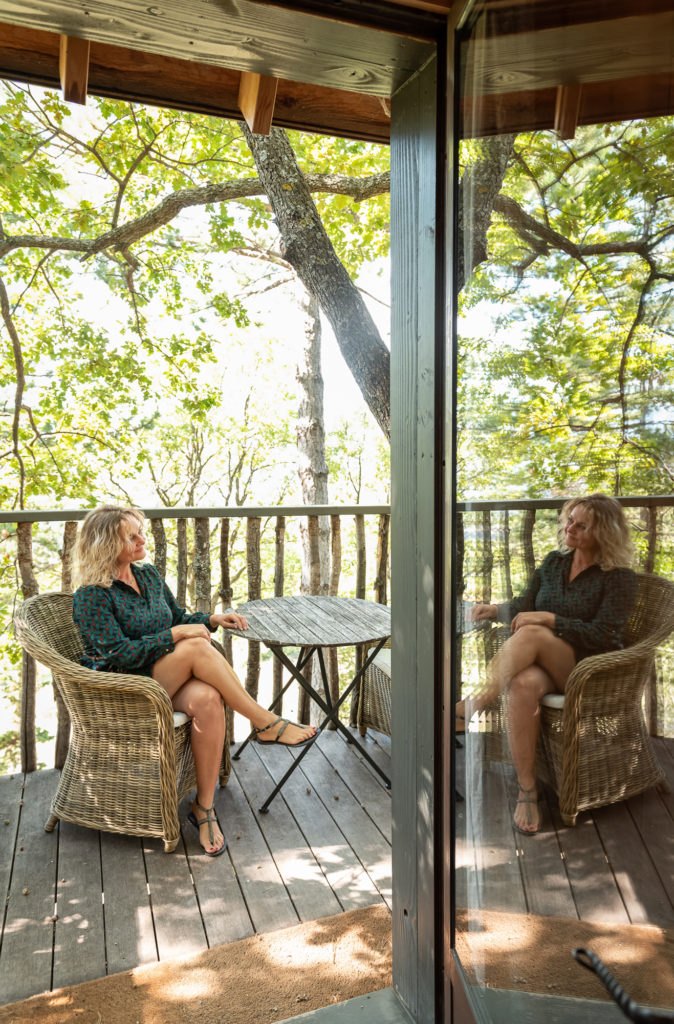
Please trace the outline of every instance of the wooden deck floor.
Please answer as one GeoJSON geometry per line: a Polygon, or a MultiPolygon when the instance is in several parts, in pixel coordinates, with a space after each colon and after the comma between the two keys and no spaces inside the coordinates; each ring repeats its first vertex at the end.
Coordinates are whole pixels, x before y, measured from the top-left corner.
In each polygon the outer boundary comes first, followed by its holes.
{"type": "MultiPolygon", "coordinates": [[[[194,830],[188,824],[176,853],[165,856],[161,843],[96,832],[64,823],[51,835],[43,830],[55,784],[53,771],[0,778],[0,889],[6,896],[0,952],[0,1002],[6,1003],[52,988],[96,978],[149,962],[188,955],[214,945],[379,902],[391,907],[391,800],[378,777],[336,733],[324,734],[264,816],[257,809],[288,765],[292,753],[281,747],[248,746],[227,787],[216,795],[216,805],[228,839],[229,852],[215,860],[201,855],[194,830]]],[[[493,765],[479,780],[482,840],[469,848],[465,840],[466,803],[458,806],[457,891],[459,906],[475,900],[488,909],[573,917],[588,921],[651,923],[674,929],[674,796],[650,792],[628,802],[581,815],[576,829],[563,828],[552,797],[544,803],[544,829],[540,835],[527,839],[512,830],[512,784],[505,769],[493,765]]],[[[390,772],[390,741],[369,735],[368,750],[390,772]]],[[[658,741],[658,751],[674,789],[674,740],[658,741]]]]}
{"type": "MultiPolygon", "coordinates": [[[[287,768],[292,755],[285,747],[250,744],[235,767],[228,786],[216,793],[216,807],[228,841],[228,852],[218,859],[201,856],[195,830],[187,823],[177,851],[166,856],[161,842],[102,833],[61,822],[54,834],[43,832],[56,782],[53,770],[0,778],[0,888],[7,897],[0,950],[0,1002],[7,1003],[47,990],[125,970],[144,963],[196,953],[209,947],[381,902],[391,905],[391,799],[376,775],[336,733],[330,732],[311,750],[264,816],[257,809],[287,768]]],[[[381,736],[379,743],[368,737],[367,750],[390,773],[390,741],[381,736]]],[[[190,802],[181,804],[181,821],[186,818],[190,802]]]]}
{"type": "MultiPolygon", "coordinates": [[[[486,772],[478,755],[473,775],[472,799],[457,805],[457,904],[507,912],[566,917],[607,924],[651,924],[674,930],[674,739],[655,740],[657,754],[673,791],[669,795],[653,789],[627,801],[580,814],[574,829],[563,826],[554,794],[546,792],[541,805],[543,814],[541,833],[531,837],[520,835],[511,825],[516,789],[512,768],[492,763],[486,772]],[[480,841],[470,841],[472,813],[474,824],[471,833],[480,841]]],[[[465,792],[465,749],[459,753],[460,791],[465,792]]]]}

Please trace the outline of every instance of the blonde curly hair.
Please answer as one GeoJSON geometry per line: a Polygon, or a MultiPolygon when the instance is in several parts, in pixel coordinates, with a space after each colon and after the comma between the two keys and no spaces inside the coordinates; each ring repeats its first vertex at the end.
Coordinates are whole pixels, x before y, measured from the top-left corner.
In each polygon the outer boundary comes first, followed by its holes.
{"type": "Polygon", "coordinates": [[[145,519],[144,513],[140,509],[113,505],[104,505],[88,512],[81,524],[71,556],[72,584],[74,589],[89,585],[97,585],[108,588],[116,577],[118,558],[124,547],[120,529],[126,518],[133,517],[142,525],[145,519]]]}
{"type": "Polygon", "coordinates": [[[568,500],[561,509],[558,530],[561,551],[570,551],[564,540],[564,527],[569,516],[574,509],[581,506],[589,512],[593,539],[598,549],[597,563],[602,570],[631,567],[633,557],[633,547],[630,535],[630,529],[622,506],[611,496],[601,493],[596,493],[583,497],[578,497],[568,500]]]}

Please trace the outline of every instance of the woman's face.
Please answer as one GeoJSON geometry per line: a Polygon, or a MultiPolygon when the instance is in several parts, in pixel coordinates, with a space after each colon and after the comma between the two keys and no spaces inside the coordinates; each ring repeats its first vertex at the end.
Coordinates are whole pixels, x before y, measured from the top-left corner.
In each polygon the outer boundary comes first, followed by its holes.
{"type": "Polygon", "coordinates": [[[118,557],[118,565],[123,567],[146,557],[145,537],[141,523],[134,516],[127,516],[122,522],[120,529],[120,536],[122,540],[122,549],[118,557]]]}
{"type": "Polygon", "coordinates": [[[570,512],[564,527],[564,537],[566,545],[571,549],[580,551],[584,554],[591,555],[596,551],[596,543],[594,539],[592,527],[593,515],[584,505],[578,504],[570,512]]]}

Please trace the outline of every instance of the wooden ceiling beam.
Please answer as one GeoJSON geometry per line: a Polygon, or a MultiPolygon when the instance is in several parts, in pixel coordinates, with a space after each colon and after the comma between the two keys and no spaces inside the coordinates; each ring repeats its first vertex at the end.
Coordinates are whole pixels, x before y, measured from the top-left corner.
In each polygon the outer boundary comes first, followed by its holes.
{"type": "Polygon", "coordinates": [[[90,45],[89,40],[61,34],[60,38],[59,51],[59,77],[64,99],[68,102],[86,104],[88,84],[90,45]]]}
{"type": "Polygon", "coordinates": [[[250,72],[242,72],[240,82],[238,94],[238,105],[250,130],[253,134],[270,135],[273,118],[279,79],[250,72]]]}

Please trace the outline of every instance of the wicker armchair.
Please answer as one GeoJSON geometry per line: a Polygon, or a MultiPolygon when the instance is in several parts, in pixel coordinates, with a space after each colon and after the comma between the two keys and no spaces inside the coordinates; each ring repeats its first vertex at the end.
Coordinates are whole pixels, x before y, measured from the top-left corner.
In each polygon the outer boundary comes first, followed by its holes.
{"type": "MultiPolygon", "coordinates": [[[[656,785],[666,786],[664,774],[657,760],[647,729],[642,708],[643,693],[654,675],[654,651],[674,630],[674,584],[656,575],[640,573],[636,600],[625,634],[628,647],[587,658],[579,663],[567,681],[564,695],[547,695],[542,702],[537,771],[540,779],[550,784],[559,797],[560,814],[566,825],[573,826],[580,811],[624,800],[656,785]]],[[[498,734],[505,729],[505,699],[501,699],[484,710],[482,727],[486,729],[486,747],[492,759],[498,746],[498,734]]],[[[493,655],[502,638],[500,631],[489,644],[493,655]]]]}
{"type": "MultiPolygon", "coordinates": [[[[14,630],[23,648],[39,662],[51,669],[71,719],[71,734],[69,750],[45,830],[52,831],[59,818],[84,826],[129,835],[161,837],[167,854],[175,849],[180,835],[177,802],[197,784],[190,742],[191,719],[181,713],[174,714],[169,698],[161,686],[149,678],[130,674],[91,671],[79,663],[84,646],[72,618],[72,596],[64,593],[49,593],[30,598],[15,612],[14,630]]],[[[226,785],[230,774],[229,743],[226,735],[220,772],[220,785],[226,785]]]]}
{"type": "MultiPolygon", "coordinates": [[[[363,737],[369,727],[391,737],[391,655],[389,638],[363,674],[359,690],[357,718],[360,733],[363,737]]],[[[364,645],[363,658],[367,657],[372,645],[364,645]]]]}

